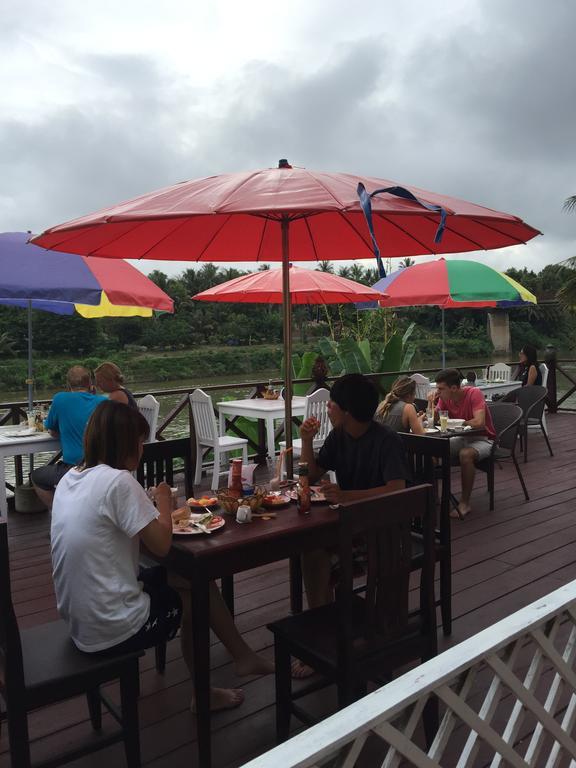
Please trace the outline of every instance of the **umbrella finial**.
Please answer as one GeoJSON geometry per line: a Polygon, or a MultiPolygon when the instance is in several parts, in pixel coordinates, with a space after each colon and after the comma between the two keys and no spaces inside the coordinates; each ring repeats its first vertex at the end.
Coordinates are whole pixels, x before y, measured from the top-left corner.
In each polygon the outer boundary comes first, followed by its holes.
{"type": "Polygon", "coordinates": [[[279,169],[284,168],[291,169],[292,167],[289,163],[287,159],[280,159],[278,162],[278,167],[279,169]]]}

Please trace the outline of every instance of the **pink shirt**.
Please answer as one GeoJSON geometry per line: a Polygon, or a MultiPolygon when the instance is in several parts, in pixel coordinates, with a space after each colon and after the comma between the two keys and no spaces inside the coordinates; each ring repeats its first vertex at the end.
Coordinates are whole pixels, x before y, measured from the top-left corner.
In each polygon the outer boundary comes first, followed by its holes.
{"type": "Polygon", "coordinates": [[[485,410],[485,435],[491,439],[495,439],[496,435],[489,409],[487,409],[484,396],[478,388],[474,387],[465,387],[460,391],[464,392],[464,396],[461,401],[457,402],[451,400],[445,401],[439,398],[437,410],[447,410],[450,418],[469,420],[473,419],[474,415],[474,411],[485,410]]]}

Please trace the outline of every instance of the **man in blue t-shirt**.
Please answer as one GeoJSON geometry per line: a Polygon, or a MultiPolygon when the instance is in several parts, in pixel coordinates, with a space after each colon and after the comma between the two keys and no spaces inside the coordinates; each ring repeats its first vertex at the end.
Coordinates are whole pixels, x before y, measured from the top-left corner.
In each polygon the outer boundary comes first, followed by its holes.
{"type": "Polygon", "coordinates": [[[67,383],[69,391],[57,393],[54,397],[47,417],[45,421],[45,426],[53,436],[60,439],[62,450],[62,460],[55,464],[48,464],[31,472],[31,481],[39,498],[51,509],[55,488],[62,476],[73,466],[77,465],[83,458],[83,438],[86,425],[92,413],[99,404],[107,400],[105,396],[93,394],[90,372],[82,366],[73,366],[67,373],[67,383]]]}

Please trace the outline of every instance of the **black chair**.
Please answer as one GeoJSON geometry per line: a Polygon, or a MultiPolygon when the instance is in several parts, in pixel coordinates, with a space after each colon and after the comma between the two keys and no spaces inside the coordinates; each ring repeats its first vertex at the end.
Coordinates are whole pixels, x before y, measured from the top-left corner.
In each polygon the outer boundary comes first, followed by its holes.
{"type": "Polygon", "coordinates": [[[500,402],[486,404],[491,415],[497,439],[494,441],[490,457],[477,463],[479,469],[487,474],[488,487],[490,499],[489,509],[494,510],[494,468],[496,463],[509,459],[513,462],[526,499],[529,500],[528,492],[515,453],[522,416],[522,410],[519,406],[512,403],[500,402]]]}
{"type": "MultiPolygon", "coordinates": [[[[434,540],[435,562],[439,563],[440,577],[440,597],[439,601],[444,635],[451,635],[452,625],[451,521],[450,516],[451,494],[451,459],[449,439],[408,433],[399,433],[406,451],[407,459],[415,484],[429,483],[433,486],[435,501],[439,480],[441,484],[441,493],[435,521],[434,540]]],[[[422,567],[422,551],[421,544],[416,543],[413,559],[413,571],[422,567]]]]}
{"type": "Polygon", "coordinates": [[[138,482],[145,487],[154,486],[163,481],[167,482],[170,486],[174,485],[175,465],[175,461],[181,461],[183,465],[185,496],[189,497],[193,495],[193,483],[194,473],[192,461],[192,444],[190,438],[177,438],[175,439],[163,440],[144,444],[144,449],[142,458],[136,474],[138,482]]]}
{"type": "Polygon", "coordinates": [[[138,712],[138,659],[143,653],[136,652],[102,656],[82,653],[74,645],[62,620],[19,631],[11,596],[7,526],[6,520],[0,518],[0,653],[4,677],[0,680],[0,693],[6,705],[6,711],[0,714],[0,722],[7,718],[12,768],[31,768],[30,745],[28,729],[28,713],[32,710],[86,694],[92,726],[96,730],[101,730],[101,703],[105,705],[122,728],[97,740],[92,739],[84,746],[71,749],[38,765],[56,766],[101,749],[119,741],[124,741],[127,765],[131,768],[140,767],[140,754],[138,712]],[[119,712],[100,692],[100,686],[116,680],[120,682],[121,711],[119,712]]]}
{"type": "Polygon", "coordinates": [[[542,386],[532,385],[528,385],[518,389],[516,402],[522,408],[522,417],[520,425],[520,434],[521,446],[524,452],[524,462],[526,463],[528,459],[528,435],[529,427],[539,427],[543,434],[551,457],[553,453],[543,420],[544,411],[547,394],[547,388],[542,386]]]}
{"type": "MultiPolygon", "coordinates": [[[[421,486],[339,507],[339,535],[340,576],[335,602],[270,624],[275,639],[277,736],[279,741],[288,738],[291,714],[308,723],[313,719],[293,701],[322,686],[313,682],[294,695],[291,688],[291,655],[295,656],[319,672],[328,683],[336,684],[340,709],[365,694],[368,681],[382,682],[390,679],[394,670],[415,659],[427,660],[437,653],[434,595],[434,559],[433,494],[430,486],[421,486]],[[408,610],[413,549],[412,526],[417,519],[421,521],[423,551],[419,605],[415,611],[408,610]],[[353,547],[358,538],[366,540],[368,567],[367,586],[364,598],[355,593],[353,579],[353,547]]],[[[433,730],[434,708],[426,713],[427,735],[433,730]]]]}

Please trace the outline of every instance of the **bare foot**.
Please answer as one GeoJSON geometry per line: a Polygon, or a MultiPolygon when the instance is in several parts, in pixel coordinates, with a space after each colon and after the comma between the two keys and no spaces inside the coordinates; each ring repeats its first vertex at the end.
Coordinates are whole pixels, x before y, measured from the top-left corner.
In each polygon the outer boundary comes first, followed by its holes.
{"type": "Polygon", "coordinates": [[[275,668],[273,662],[272,662],[253,652],[236,660],[234,666],[237,676],[262,675],[272,674],[275,668]]]}
{"type": "Polygon", "coordinates": [[[314,674],[314,669],[309,666],[305,664],[299,659],[293,659],[291,665],[291,677],[294,679],[304,679],[309,677],[314,674]]]}
{"type": "Polygon", "coordinates": [[[458,505],[457,509],[451,510],[450,515],[451,518],[456,519],[464,520],[467,515],[471,512],[471,506],[461,501],[458,505]]]}
{"type": "MultiPolygon", "coordinates": [[[[244,700],[244,692],[240,689],[232,689],[216,688],[211,688],[210,707],[212,712],[236,708],[242,704],[244,700]]],[[[196,714],[196,704],[195,697],[193,695],[190,706],[190,710],[196,714]]]]}

